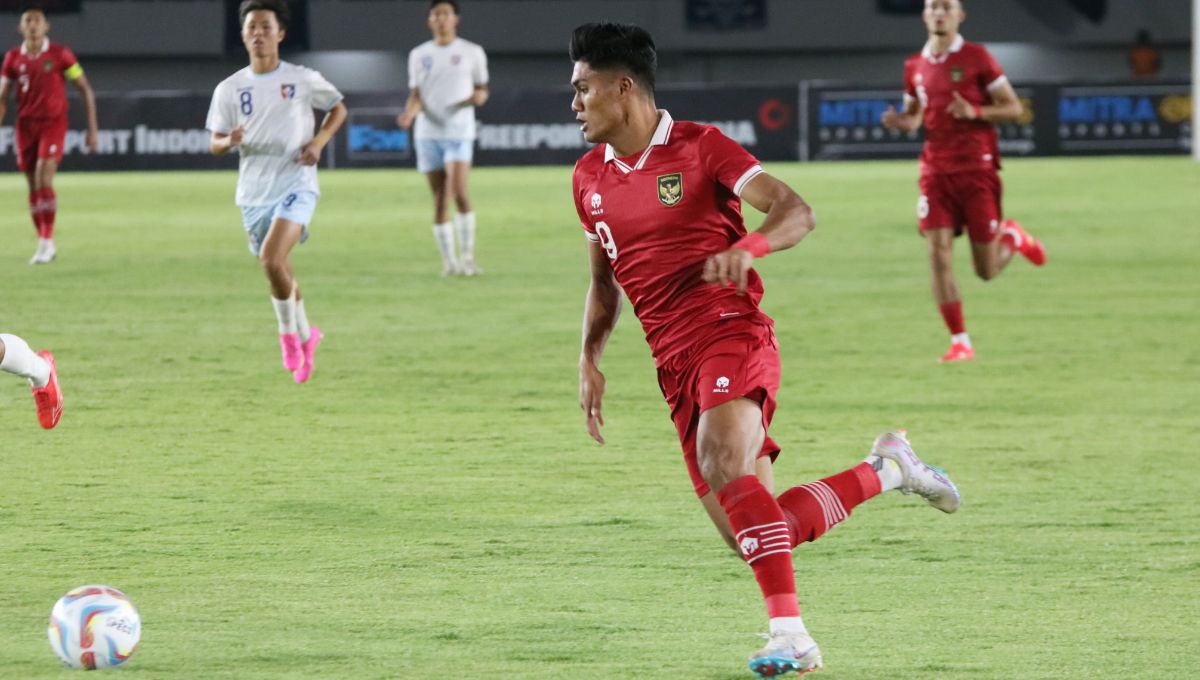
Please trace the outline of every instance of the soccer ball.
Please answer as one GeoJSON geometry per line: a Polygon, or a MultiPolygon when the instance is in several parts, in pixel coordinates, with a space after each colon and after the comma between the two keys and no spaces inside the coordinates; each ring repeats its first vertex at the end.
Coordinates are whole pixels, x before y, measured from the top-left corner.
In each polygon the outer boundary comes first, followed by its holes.
{"type": "Polygon", "coordinates": [[[130,599],[118,589],[102,585],[87,585],[73,589],[56,602],[51,612],[48,630],[49,641],[53,650],[66,665],[73,668],[103,669],[121,665],[132,656],[140,639],[141,631],[140,616],[130,599]]]}

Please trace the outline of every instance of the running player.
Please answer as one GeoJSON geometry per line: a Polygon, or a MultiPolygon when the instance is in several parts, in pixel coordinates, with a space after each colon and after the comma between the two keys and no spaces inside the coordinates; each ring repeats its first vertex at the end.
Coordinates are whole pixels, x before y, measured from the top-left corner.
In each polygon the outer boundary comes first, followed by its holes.
{"type": "Polygon", "coordinates": [[[54,356],[50,351],[44,350],[34,352],[22,338],[10,334],[0,333],[0,370],[26,378],[31,386],[40,425],[47,430],[56,426],[60,419],[63,406],[63,397],[57,376],[54,356]]]}
{"type": "Polygon", "coordinates": [[[603,445],[601,403],[606,381],[598,367],[607,340],[617,320],[623,290],[630,299],[656,361],[659,384],[670,407],[694,489],[725,541],[749,563],[766,602],[770,632],[768,643],[750,657],[750,668],[762,677],[821,668],[821,654],[801,619],[790,552],[798,543],[815,540],[867,499],[891,489],[918,493],[939,510],[953,513],[959,506],[959,492],[944,475],[921,462],[901,433],[881,434],[864,462],[828,478],[789,489],[776,499],[771,464],[781,448],[766,434],[776,407],[781,365],[772,320],[759,309],[764,284],[751,266],[754,259],[796,245],[814,226],[812,210],[791,188],[765,172],[755,158],[713,126],[677,121],[654,105],[656,53],[651,35],[634,25],[590,24],[576,28],[570,46],[574,111],[587,141],[597,145],[577,162],[573,178],[573,197],[588,243],[592,279],[585,303],[580,371],[580,403],[590,435],[603,445]],[[760,229],[748,235],[741,214],[742,200],[767,215],[760,229]]]}
{"type": "Polygon", "coordinates": [[[290,254],[295,245],[304,241],[319,197],[316,167],[323,149],[348,115],[340,92],[316,71],[280,60],[279,47],[288,25],[289,13],[283,0],[246,0],[238,7],[243,39],[251,64],[220,83],[215,89],[207,121],[213,154],[221,155],[237,149],[240,156],[236,202],[241,211],[251,253],[258,257],[267,277],[278,322],[283,364],[297,383],[306,382],[313,372],[315,351],[323,336],[319,328],[309,324],[300,290],[294,277],[290,254]],[[329,111],[314,137],[314,108],[329,111]]]}
{"type": "Polygon", "coordinates": [[[961,299],[952,269],[954,238],[966,230],[970,238],[975,273],[986,282],[1000,274],[1017,251],[1037,267],[1047,259],[1042,244],[1012,219],[1001,222],[1000,152],[994,123],[1016,121],[1022,114],[1023,106],[997,62],[982,45],[965,41],[957,29],[966,16],[960,0],[926,0],[923,15],[929,38],[922,52],[912,56],[905,63],[904,111],[898,112],[891,106],[880,120],[885,127],[905,131],[917,130],[924,122],[927,135],[921,158],[920,195],[917,205],[920,232],[927,238],[931,265],[933,294],[951,336],[951,347],[940,361],[953,362],[974,359],[974,351],[964,323],[961,299]]]}
{"type": "Polygon", "coordinates": [[[426,175],[434,200],[433,233],[443,259],[443,275],[476,275],[482,273],[474,259],[476,220],[468,193],[468,176],[471,168],[476,131],[475,108],[483,105],[489,97],[487,59],[482,47],[456,35],[460,20],[458,4],[452,0],[431,0],[427,20],[434,38],[411,50],[408,61],[410,94],[405,109],[397,118],[398,125],[407,130],[415,124],[414,135],[418,170],[426,175]],[[452,196],[456,209],[453,224],[447,219],[448,201],[452,196]]]}
{"type": "Polygon", "coordinates": [[[39,241],[29,264],[51,263],[57,255],[53,238],[57,206],[56,195],[53,185],[55,174],[63,157],[65,137],[68,127],[65,81],[69,81],[78,89],[85,105],[87,124],[85,143],[87,150],[95,152],[98,142],[98,126],[93,91],[75,55],[66,46],[50,42],[47,36],[51,26],[43,10],[34,5],[21,14],[19,29],[24,39],[22,45],[7,51],[0,72],[0,121],[4,119],[10,94],[15,89],[18,103],[15,127],[16,155],[17,167],[27,178],[29,208],[39,241]]]}

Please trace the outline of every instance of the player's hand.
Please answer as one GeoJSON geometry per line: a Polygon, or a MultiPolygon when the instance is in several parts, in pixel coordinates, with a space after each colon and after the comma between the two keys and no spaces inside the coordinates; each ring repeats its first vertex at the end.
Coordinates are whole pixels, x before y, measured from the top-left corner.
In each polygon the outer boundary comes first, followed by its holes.
{"type": "Polygon", "coordinates": [[[580,362],[580,406],[584,413],[588,432],[591,437],[600,444],[604,444],[605,440],[600,431],[600,427],[604,425],[601,409],[601,402],[605,389],[605,379],[603,375],[595,365],[589,362],[580,362]]]}
{"type": "Polygon", "coordinates": [[[85,146],[89,154],[90,153],[96,153],[98,149],[98,131],[88,130],[85,136],[85,146]]]}
{"type": "Polygon", "coordinates": [[[881,116],[880,124],[889,129],[902,129],[903,114],[896,111],[894,105],[889,105],[887,110],[881,116]]]}
{"type": "Polygon", "coordinates": [[[230,150],[234,149],[241,145],[245,132],[244,126],[239,126],[230,131],[228,138],[230,150]]]}
{"type": "Polygon", "coordinates": [[[396,119],[397,125],[402,129],[408,130],[412,126],[416,116],[415,112],[411,113],[407,110],[398,115],[396,119]]]}
{"type": "Polygon", "coordinates": [[[323,146],[315,140],[313,140],[302,147],[297,156],[296,162],[302,165],[311,166],[316,165],[319,161],[323,146]]]}
{"type": "Polygon", "coordinates": [[[948,105],[946,111],[956,119],[965,120],[972,120],[976,119],[976,110],[975,106],[963,98],[959,91],[953,91],[954,100],[948,105]]]}
{"type": "Polygon", "coordinates": [[[709,257],[705,262],[702,276],[704,281],[722,286],[735,285],[739,295],[745,294],[749,271],[755,257],[747,250],[740,248],[731,248],[725,251],[709,257]]]}

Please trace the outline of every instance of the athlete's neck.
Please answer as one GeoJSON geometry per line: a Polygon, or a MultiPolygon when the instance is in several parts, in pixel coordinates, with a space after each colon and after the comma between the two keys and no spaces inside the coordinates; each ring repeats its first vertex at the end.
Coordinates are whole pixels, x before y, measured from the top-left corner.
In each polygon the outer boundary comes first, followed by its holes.
{"type": "Polygon", "coordinates": [[[649,145],[660,121],[661,115],[657,110],[652,100],[645,106],[638,106],[629,113],[628,121],[608,143],[618,157],[632,156],[645,150],[649,145]]]}
{"type": "Polygon", "coordinates": [[[24,42],[26,51],[32,54],[36,54],[40,52],[44,49],[45,44],[48,39],[45,36],[35,41],[26,39],[24,42]]]}
{"type": "Polygon", "coordinates": [[[435,35],[434,40],[435,44],[439,46],[445,46],[453,42],[457,37],[455,33],[450,33],[445,35],[435,35]]]}
{"type": "Polygon", "coordinates": [[[250,63],[252,71],[257,74],[264,74],[272,72],[278,68],[281,60],[278,53],[263,57],[251,57],[250,63]]]}
{"type": "Polygon", "coordinates": [[[929,34],[929,41],[930,51],[935,55],[941,55],[947,52],[952,44],[958,38],[958,33],[946,33],[941,35],[933,34],[929,34]]]}

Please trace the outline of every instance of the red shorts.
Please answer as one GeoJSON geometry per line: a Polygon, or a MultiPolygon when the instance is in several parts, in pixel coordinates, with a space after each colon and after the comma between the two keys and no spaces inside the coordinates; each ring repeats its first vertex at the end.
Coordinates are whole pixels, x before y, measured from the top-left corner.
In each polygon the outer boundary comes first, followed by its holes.
{"type": "MultiPolygon", "coordinates": [[[[721,329],[712,341],[697,343],[697,348],[672,358],[658,370],[659,385],[668,404],[681,442],[687,469],[697,495],[701,498],[711,490],[699,471],[696,442],[699,418],[702,411],[741,397],[753,399],[761,405],[764,429],[768,430],[776,405],[776,394],[780,385],[781,367],[777,343],[773,330],[769,325],[738,320],[719,323],[721,329]]],[[[767,435],[759,456],[777,457],[780,447],[767,435]]]]}
{"type": "Polygon", "coordinates": [[[35,170],[37,159],[52,158],[57,162],[62,162],[65,138],[68,128],[68,121],[65,116],[57,119],[17,119],[15,127],[15,138],[17,154],[17,168],[23,172],[35,170]]]}
{"type": "Polygon", "coordinates": [[[965,227],[972,242],[985,243],[993,241],[999,236],[999,226],[1002,213],[1001,206],[1002,185],[998,173],[991,171],[977,171],[954,174],[922,174],[919,184],[921,194],[917,206],[920,232],[941,228],[954,228],[956,236],[961,234],[965,227]]]}

